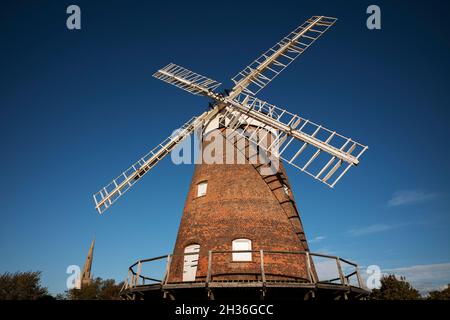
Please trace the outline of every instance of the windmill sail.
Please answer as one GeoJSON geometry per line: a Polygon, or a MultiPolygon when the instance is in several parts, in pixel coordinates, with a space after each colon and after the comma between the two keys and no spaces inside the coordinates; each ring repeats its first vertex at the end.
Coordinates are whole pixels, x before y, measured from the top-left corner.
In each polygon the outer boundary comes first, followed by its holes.
{"type": "Polygon", "coordinates": [[[96,208],[101,214],[108,208],[189,134],[204,123],[214,119],[220,113],[227,126],[249,140],[255,142],[252,135],[259,130],[275,133],[275,140],[268,146],[258,145],[263,149],[278,156],[295,167],[329,186],[333,187],[351,167],[358,164],[360,156],[366,151],[367,147],[353,140],[296,115],[254,97],[261,90],[307,49],[336,22],[336,18],[321,16],[313,16],[254,61],[232,79],[235,84],[233,89],[225,94],[218,93],[214,91],[220,86],[219,82],[172,63],[157,71],[153,76],[159,79],[196,95],[206,96],[214,100],[213,109],[191,119],[174,134],[165,140],[93,196],[96,208]]]}
{"type": "Polygon", "coordinates": [[[325,32],[338,20],[336,18],[321,16],[313,16],[265,52],[244,69],[231,79],[236,84],[231,94],[232,97],[242,92],[255,95],[268,84],[277,76],[299,56],[304,52],[325,32]]]}
{"type": "Polygon", "coordinates": [[[172,63],[159,70],[153,75],[154,77],[170,84],[174,85],[195,95],[204,95],[209,92],[214,90],[222,84],[220,83],[201,75],[193,72],[185,68],[172,63]]]}
{"type": "Polygon", "coordinates": [[[96,193],[94,195],[95,206],[99,213],[103,213],[107,209],[139,180],[151,169],[168,154],[186,137],[205,122],[214,117],[218,113],[218,108],[206,112],[198,117],[194,117],[177,130],[171,135],[135,163],[129,168],[96,193]]]}
{"type": "MultiPolygon", "coordinates": [[[[259,130],[265,130],[269,132],[278,132],[277,138],[266,151],[274,153],[286,162],[329,186],[334,187],[337,183],[351,167],[359,164],[359,158],[368,149],[364,145],[315,123],[259,99],[249,94],[243,93],[236,95],[222,96],[198,84],[195,77],[189,78],[184,75],[196,74],[191,71],[186,71],[182,74],[179,68],[174,71],[168,71],[166,81],[195,94],[202,94],[214,99],[221,106],[226,106],[225,118],[229,119],[226,126],[233,130],[242,129],[243,125],[246,129],[237,133],[251,141],[259,130]],[[253,133],[249,135],[248,128],[253,133]]],[[[266,146],[260,146],[264,151],[266,146]]],[[[253,142],[259,145],[257,141],[253,142]]]]}
{"type": "Polygon", "coordinates": [[[361,144],[336,132],[261,100],[246,94],[241,94],[232,100],[226,99],[228,106],[224,116],[235,120],[226,122],[226,126],[235,129],[239,128],[236,132],[248,140],[253,142],[266,151],[279,157],[293,166],[329,186],[333,187],[351,167],[359,163],[359,159],[368,147],[361,144]],[[277,132],[275,139],[268,145],[261,145],[256,134],[260,129],[269,132],[277,132]],[[236,124],[236,111],[240,112],[239,124],[236,124]]]}

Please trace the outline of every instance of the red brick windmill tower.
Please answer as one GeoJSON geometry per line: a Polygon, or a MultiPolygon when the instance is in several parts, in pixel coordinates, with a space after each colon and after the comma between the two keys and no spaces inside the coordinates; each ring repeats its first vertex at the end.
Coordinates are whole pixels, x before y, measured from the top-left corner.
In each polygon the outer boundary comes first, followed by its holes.
{"type": "MultiPolygon", "coordinates": [[[[208,292],[208,297],[225,296],[223,288],[257,288],[264,296],[269,286],[275,283],[287,283],[292,287],[315,291],[320,282],[310,255],[304,232],[282,161],[286,162],[332,188],[350,168],[356,165],[367,147],[326,128],[259,99],[254,96],[310,46],[336,22],[335,17],[313,16],[250,64],[233,78],[234,88],[223,93],[215,92],[220,83],[171,63],[155,73],[155,77],[197,95],[203,95],[213,100],[208,111],[190,120],[109,184],[94,195],[96,208],[101,214],[107,209],[165,156],[175,149],[194,131],[202,138],[202,162],[196,166],[187,198],[173,255],[169,255],[164,279],[149,286],[144,283],[155,279],[141,275],[142,263],[153,260],[140,261],[130,269],[132,279],[126,290],[133,293],[157,289],[163,292],[165,297],[177,298],[186,294],[191,296],[208,292]]],[[[338,277],[342,286],[350,286],[337,259],[338,277]]],[[[284,286],[272,285],[278,289],[284,286]]]]}

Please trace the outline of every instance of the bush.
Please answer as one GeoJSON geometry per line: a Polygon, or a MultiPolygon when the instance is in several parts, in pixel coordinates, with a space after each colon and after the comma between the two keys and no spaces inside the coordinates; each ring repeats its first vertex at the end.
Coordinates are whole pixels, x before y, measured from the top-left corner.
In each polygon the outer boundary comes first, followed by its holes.
{"type": "Polygon", "coordinates": [[[381,300],[417,300],[421,299],[420,293],[414,288],[412,286],[404,277],[396,278],[395,275],[384,276],[381,280],[381,287],[378,289],[373,289],[370,295],[370,299],[381,300]]]}
{"type": "Polygon", "coordinates": [[[119,300],[120,298],[119,294],[123,283],[115,284],[115,280],[109,279],[104,280],[100,278],[93,279],[89,285],[83,285],[81,289],[73,289],[69,290],[67,295],[67,299],[74,300],[119,300]]]}
{"type": "Polygon", "coordinates": [[[29,300],[52,299],[48,292],[47,288],[41,287],[40,283],[41,271],[35,272],[21,272],[11,273],[7,272],[0,275],[0,300],[29,300]]]}
{"type": "Polygon", "coordinates": [[[441,291],[431,291],[429,294],[428,299],[431,300],[450,300],[450,284],[448,284],[447,288],[446,288],[441,291]]]}

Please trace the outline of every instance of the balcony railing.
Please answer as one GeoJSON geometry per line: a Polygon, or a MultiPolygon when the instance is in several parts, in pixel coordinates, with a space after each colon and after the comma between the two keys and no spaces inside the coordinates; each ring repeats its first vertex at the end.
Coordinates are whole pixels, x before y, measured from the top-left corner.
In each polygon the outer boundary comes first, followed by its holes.
{"type": "MultiPolygon", "coordinates": [[[[263,286],[272,281],[267,279],[268,274],[265,269],[268,265],[266,256],[273,255],[303,255],[305,260],[307,278],[301,278],[301,282],[305,284],[332,284],[344,286],[351,286],[365,289],[357,264],[341,258],[334,256],[304,251],[284,251],[262,250],[214,250],[208,252],[208,262],[206,276],[199,281],[195,281],[195,283],[202,283],[207,287],[219,281],[217,276],[214,272],[215,268],[214,259],[214,255],[238,253],[255,253],[259,255],[259,259],[254,260],[258,263],[257,268],[259,272],[257,276],[253,282],[259,282],[263,286]]],[[[149,259],[139,260],[129,267],[127,279],[126,279],[122,290],[132,289],[140,286],[157,285],[164,286],[171,283],[169,281],[171,266],[174,256],[170,254],[149,259]],[[154,275],[143,273],[143,266],[160,264],[164,263],[164,271],[153,271],[154,275]]],[[[200,253],[187,253],[179,256],[184,257],[188,255],[197,255],[200,253]]],[[[239,272],[240,276],[246,272],[239,272]]],[[[223,277],[223,272],[219,274],[223,277]]],[[[191,282],[182,282],[185,283],[193,283],[191,282]]]]}

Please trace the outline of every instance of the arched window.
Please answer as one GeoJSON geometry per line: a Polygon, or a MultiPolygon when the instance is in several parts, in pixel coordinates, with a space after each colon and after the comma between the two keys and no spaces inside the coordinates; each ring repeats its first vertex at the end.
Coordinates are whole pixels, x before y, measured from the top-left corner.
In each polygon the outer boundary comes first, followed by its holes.
{"type": "MultiPolygon", "coordinates": [[[[232,250],[235,251],[248,250],[252,250],[252,247],[251,240],[247,239],[236,239],[232,241],[232,250]]],[[[252,253],[250,252],[239,252],[235,253],[232,253],[232,261],[252,261],[252,253]]]]}
{"type": "Polygon", "coordinates": [[[207,181],[203,181],[203,182],[198,183],[197,188],[197,197],[200,197],[206,195],[207,189],[207,181]]]}
{"type": "Polygon", "coordinates": [[[186,247],[185,248],[184,253],[185,253],[184,257],[183,274],[183,281],[195,281],[198,263],[199,254],[198,254],[200,250],[200,245],[196,244],[193,244],[186,247]]]}

